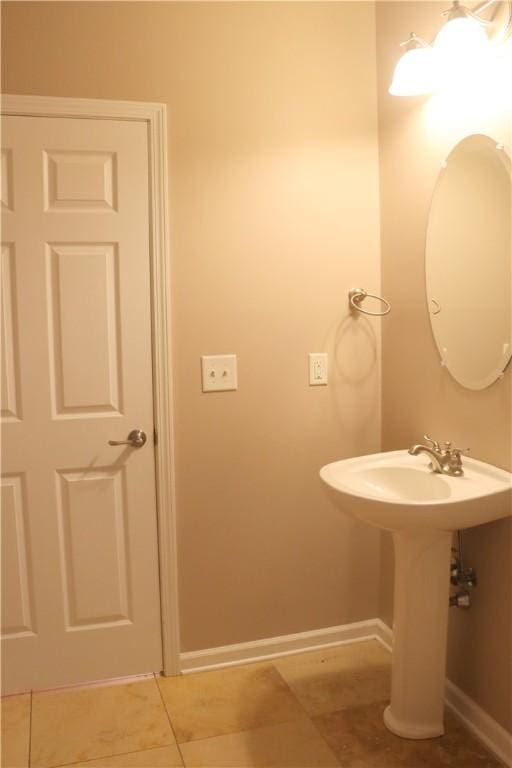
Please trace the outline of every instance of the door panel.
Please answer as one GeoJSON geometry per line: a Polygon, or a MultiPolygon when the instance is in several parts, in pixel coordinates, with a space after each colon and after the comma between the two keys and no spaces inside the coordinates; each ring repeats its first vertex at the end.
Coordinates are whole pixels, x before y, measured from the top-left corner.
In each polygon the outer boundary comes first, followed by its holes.
{"type": "Polygon", "coordinates": [[[100,625],[131,622],[133,618],[129,609],[132,597],[129,581],[127,543],[127,524],[125,512],[127,508],[125,467],[119,469],[88,472],[59,473],[58,480],[59,484],[58,493],[61,559],[66,601],[66,628],[92,627],[100,625]],[[97,564],[93,572],[90,567],[91,561],[97,564]]]}
{"type": "Polygon", "coordinates": [[[47,280],[49,317],[52,328],[51,345],[52,398],[55,416],[79,418],[84,414],[98,415],[105,413],[121,414],[120,388],[122,379],[120,364],[121,319],[119,313],[119,271],[117,243],[53,244],[47,246],[47,280]],[[89,374],[94,370],[94,378],[89,374]]]}
{"type": "Polygon", "coordinates": [[[19,373],[18,364],[19,356],[17,326],[17,302],[16,275],[14,244],[5,242],[1,247],[1,281],[2,291],[1,302],[2,306],[1,315],[2,332],[1,337],[2,352],[1,357],[1,421],[16,421],[20,416],[19,389],[19,373]]]}
{"type": "Polygon", "coordinates": [[[117,210],[116,203],[117,193],[116,152],[62,152],[55,151],[43,153],[44,171],[44,189],[45,211],[79,211],[96,212],[117,210]]]}
{"type": "Polygon", "coordinates": [[[4,693],[161,670],[161,648],[153,433],[147,132],[143,122],[57,118],[9,117],[3,119],[2,184],[3,247],[2,252],[2,519],[3,681],[4,693]],[[145,447],[111,446],[108,440],[124,440],[133,428],[143,429],[149,437],[145,447]]]}
{"type": "Polygon", "coordinates": [[[12,151],[8,149],[1,149],[1,204],[2,210],[12,210],[13,196],[12,169],[12,151]]]}
{"type": "Polygon", "coordinates": [[[1,488],[2,527],[1,531],[3,551],[2,556],[2,583],[7,579],[11,587],[2,601],[2,635],[13,638],[33,634],[33,597],[31,579],[29,573],[29,555],[27,550],[26,523],[26,509],[24,487],[24,475],[2,476],[1,488]]]}

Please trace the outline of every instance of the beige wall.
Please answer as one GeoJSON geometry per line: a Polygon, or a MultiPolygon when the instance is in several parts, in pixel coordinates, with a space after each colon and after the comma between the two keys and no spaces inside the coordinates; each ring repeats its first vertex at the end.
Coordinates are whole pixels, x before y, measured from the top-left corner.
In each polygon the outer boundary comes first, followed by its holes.
{"type": "MultiPolygon", "coordinates": [[[[15,93],[160,101],[168,104],[171,195],[174,365],[176,396],[177,497],[182,650],[190,650],[370,618],[378,613],[379,545],[378,534],[337,514],[324,497],[317,476],[317,468],[329,460],[380,450],[379,322],[351,321],[346,310],[346,294],[351,285],[379,288],[379,247],[374,14],[373,3],[38,3],[3,4],[3,90],[15,93]],[[199,354],[237,352],[241,387],[237,393],[201,395],[199,377],[199,354]],[[307,352],[328,350],[332,375],[328,388],[306,386],[307,352]]],[[[478,129],[505,141],[507,124],[499,113],[456,109],[450,119],[428,99],[393,99],[385,92],[401,41],[412,30],[431,38],[437,28],[440,3],[378,3],[379,121],[384,295],[393,303],[393,313],[384,321],[383,448],[404,448],[427,430],[473,448],[473,455],[510,468],[510,377],[479,394],[462,389],[440,369],[423,301],[423,244],[429,200],[440,160],[460,137],[478,129]]],[[[452,612],[449,676],[505,726],[510,727],[510,524],[503,521],[466,534],[467,560],[479,570],[480,582],[470,613],[452,612]]],[[[392,555],[385,545],[381,562],[381,615],[391,622],[392,555]]]]}
{"type": "Polygon", "coordinates": [[[345,623],[378,615],[379,534],[338,514],[325,497],[317,475],[320,465],[338,458],[377,451],[380,444],[379,324],[348,318],[347,289],[356,284],[371,290],[380,285],[374,5],[370,3],[65,3],[3,3],[3,90],[12,93],[158,101],[168,104],[171,196],[177,503],[182,650],[191,650],[345,623]],[[240,386],[238,392],[203,395],[200,390],[199,358],[200,354],[238,353],[240,386]],[[307,387],[307,352],[328,350],[331,367],[329,387],[307,387]]]}
{"type": "MultiPolygon", "coordinates": [[[[377,55],[379,90],[379,135],[383,292],[394,308],[383,328],[383,449],[401,448],[419,440],[426,431],[442,440],[449,439],[461,447],[471,446],[472,456],[511,470],[511,374],[484,391],[476,392],[461,388],[440,365],[425,305],[424,268],[424,244],[430,199],[440,163],[454,144],[467,134],[483,132],[510,146],[510,115],[504,108],[504,94],[495,99],[488,84],[484,95],[475,87],[467,98],[456,94],[442,104],[438,98],[398,98],[389,96],[387,89],[399,51],[398,45],[412,30],[431,41],[441,23],[439,12],[445,8],[445,3],[409,2],[378,2],[377,7],[377,55]]],[[[474,529],[464,534],[467,564],[476,567],[480,579],[471,610],[466,613],[452,609],[450,626],[448,674],[450,678],[505,727],[512,731],[512,594],[512,524],[510,519],[474,529]]],[[[382,588],[381,614],[389,623],[392,615],[392,555],[388,541],[384,543],[381,574],[382,588]]]]}

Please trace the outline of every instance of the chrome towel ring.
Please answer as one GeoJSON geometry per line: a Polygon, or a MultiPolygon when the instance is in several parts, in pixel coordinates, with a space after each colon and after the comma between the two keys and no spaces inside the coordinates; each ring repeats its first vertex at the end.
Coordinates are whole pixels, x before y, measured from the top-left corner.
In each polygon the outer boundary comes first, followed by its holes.
{"type": "Polygon", "coordinates": [[[349,291],[349,304],[350,308],[358,311],[364,314],[374,316],[382,316],[387,315],[390,311],[391,307],[388,301],[383,298],[376,295],[367,293],[364,289],[354,288],[349,291]],[[361,304],[365,298],[373,298],[380,302],[384,307],[382,311],[376,312],[369,311],[362,308],[361,304]]]}

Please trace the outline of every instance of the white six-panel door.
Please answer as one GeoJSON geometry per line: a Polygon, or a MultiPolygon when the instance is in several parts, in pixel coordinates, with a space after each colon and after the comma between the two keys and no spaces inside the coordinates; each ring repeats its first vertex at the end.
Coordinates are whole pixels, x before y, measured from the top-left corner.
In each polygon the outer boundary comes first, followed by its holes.
{"type": "Polygon", "coordinates": [[[129,121],[8,116],[3,119],[2,154],[2,521],[2,672],[4,693],[154,671],[162,668],[153,438],[147,128],[144,122],[129,121]],[[144,447],[110,446],[109,440],[123,440],[133,428],[144,430],[148,438],[144,447]]]}

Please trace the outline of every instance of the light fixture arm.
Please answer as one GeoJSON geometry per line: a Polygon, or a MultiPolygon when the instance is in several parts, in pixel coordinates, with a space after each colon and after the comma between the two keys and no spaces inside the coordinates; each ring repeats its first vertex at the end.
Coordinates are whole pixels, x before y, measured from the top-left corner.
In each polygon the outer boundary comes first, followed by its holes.
{"type": "MultiPolygon", "coordinates": [[[[497,0],[485,0],[481,3],[472,11],[477,17],[483,11],[489,7],[497,2],[497,0]]],[[[509,17],[508,21],[506,25],[507,29],[511,25],[512,21],[512,1],[508,0],[509,17]]]]}
{"type": "MultiPolygon", "coordinates": [[[[506,42],[512,34],[512,0],[508,0],[507,4],[508,8],[508,18],[501,31],[500,36],[500,40],[497,42],[506,42]]],[[[496,2],[496,0],[487,0],[475,9],[475,13],[478,14],[480,13],[490,5],[496,2]]]]}
{"type": "Polygon", "coordinates": [[[400,43],[400,47],[405,48],[406,51],[424,47],[428,49],[429,45],[424,39],[419,37],[412,31],[408,39],[400,43]]]}
{"type": "Polygon", "coordinates": [[[483,2],[474,9],[473,13],[477,15],[487,8],[488,7],[496,2],[496,0],[486,0],[483,2]]]}
{"type": "MultiPolygon", "coordinates": [[[[459,0],[454,0],[451,8],[441,12],[441,16],[446,16],[448,21],[458,18],[471,18],[484,26],[491,26],[492,24],[491,20],[484,19],[479,16],[477,11],[473,11],[460,3],[459,0]]],[[[486,7],[496,0],[489,0],[483,5],[486,7]]],[[[483,7],[479,6],[479,11],[483,10],[483,7]]]]}
{"type": "MultiPolygon", "coordinates": [[[[469,18],[473,19],[485,27],[493,26],[494,22],[490,20],[483,18],[480,14],[490,6],[495,4],[498,0],[485,0],[472,10],[463,5],[457,0],[453,0],[452,7],[441,13],[442,16],[446,16],[448,21],[457,18],[469,18]]],[[[504,42],[512,35],[512,0],[507,0],[508,12],[508,18],[501,31],[499,42],[504,42]]]]}

